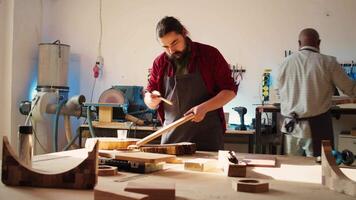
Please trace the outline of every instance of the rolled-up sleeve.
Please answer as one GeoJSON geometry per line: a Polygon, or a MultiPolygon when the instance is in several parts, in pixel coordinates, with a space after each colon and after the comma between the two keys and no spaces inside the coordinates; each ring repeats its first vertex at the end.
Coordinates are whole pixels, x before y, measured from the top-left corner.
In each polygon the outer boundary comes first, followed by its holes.
{"type": "Polygon", "coordinates": [[[211,56],[215,59],[214,72],[214,80],[219,90],[219,91],[224,90],[229,90],[234,91],[235,95],[237,92],[237,87],[235,84],[234,79],[233,81],[231,70],[228,63],[226,61],[220,52],[216,49],[215,48],[215,52],[212,53],[215,55],[211,56]]]}
{"type": "Polygon", "coordinates": [[[148,83],[146,89],[146,90],[150,92],[154,90],[158,90],[158,68],[157,61],[156,59],[153,63],[152,67],[150,69],[148,83]]]}
{"type": "Polygon", "coordinates": [[[336,86],[338,88],[345,94],[351,97],[356,97],[356,81],[354,81],[348,77],[340,65],[336,60],[337,59],[333,59],[331,66],[332,68],[331,72],[332,71],[331,75],[333,82],[336,86]]]}

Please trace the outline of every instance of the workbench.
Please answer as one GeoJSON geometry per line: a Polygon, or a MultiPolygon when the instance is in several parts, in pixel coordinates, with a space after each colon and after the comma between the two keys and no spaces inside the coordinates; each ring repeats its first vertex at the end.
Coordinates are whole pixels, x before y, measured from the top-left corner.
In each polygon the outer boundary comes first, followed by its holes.
{"type": "MultiPolygon", "coordinates": [[[[252,178],[257,178],[269,182],[269,192],[265,193],[253,193],[235,192],[232,188],[232,181],[237,178],[226,177],[221,170],[217,169],[209,172],[203,172],[185,171],[182,164],[166,164],[163,170],[154,173],[146,174],[136,174],[125,172],[120,172],[118,176],[104,177],[99,177],[97,186],[103,187],[116,185],[118,189],[125,186],[129,181],[158,182],[175,182],[176,186],[176,200],[183,200],[193,199],[198,200],[215,200],[219,199],[234,200],[238,199],[261,200],[275,199],[288,200],[294,199],[298,200],[303,199],[344,200],[350,200],[355,198],[350,196],[333,191],[321,185],[321,165],[315,163],[314,158],[299,157],[277,156],[277,167],[273,168],[261,167],[248,167],[247,172],[247,177],[252,178]]],[[[0,183],[0,199],[23,200],[47,200],[51,199],[56,200],[90,200],[94,199],[93,190],[50,189],[46,188],[22,187],[12,187],[6,186],[0,183]]],[[[87,153],[87,149],[80,149],[37,156],[34,157],[33,167],[40,170],[50,172],[57,172],[72,168],[81,162],[85,157],[87,153]]],[[[217,152],[198,152],[192,156],[181,157],[182,159],[201,158],[217,158],[217,152]]],[[[351,179],[356,180],[356,169],[344,168],[341,170],[351,179]]]]}
{"type": "MultiPolygon", "coordinates": [[[[98,137],[116,137],[117,135],[116,130],[127,130],[127,137],[132,138],[142,138],[160,129],[162,127],[148,126],[142,126],[136,125],[131,122],[105,122],[93,121],[92,124],[95,132],[98,137]]],[[[234,138],[239,137],[247,137],[248,141],[248,153],[253,153],[254,142],[255,138],[255,130],[251,129],[252,130],[237,130],[227,129],[224,136],[224,142],[228,142],[232,143],[235,141],[234,138]]],[[[82,140],[83,132],[89,132],[87,123],[80,126],[80,130],[79,143],[82,147],[82,140]]],[[[156,143],[160,141],[160,137],[159,140],[156,140],[156,143]]],[[[90,134],[85,134],[88,135],[90,134]]]]}
{"type": "MultiPolygon", "coordinates": [[[[280,112],[280,107],[273,105],[261,105],[256,107],[255,112],[255,117],[256,121],[255,128],[255,153],[267,153],[265,144],[263,144],[262,133],[262,113],[272,113],[271,121],[271,127],[274,131],[277,136],[281,136],[280,129],[277,117],[280,112]]],[[[356,115],[356,98],[342,97],[333,97],[332,102],[334,106],[330,110],[331,114],[338,119],[342,115],[356,115]]],[[[277,153],[272,147],[272,151],[268,153],[277,153]]],[[[282,148],[281,152],[284,149],[282,148]]]]}

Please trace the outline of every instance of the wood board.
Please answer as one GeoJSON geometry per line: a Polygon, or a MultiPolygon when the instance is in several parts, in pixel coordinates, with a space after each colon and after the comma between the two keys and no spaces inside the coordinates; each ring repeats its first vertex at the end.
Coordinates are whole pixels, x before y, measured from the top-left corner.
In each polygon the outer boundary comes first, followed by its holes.
{"type": "Polygon", "coordinates": [[[174,200],[175,198],[175,183],[171,182],[152,182],[148,183],[140,182],[134,182],[132,181],[127,183],[127,185],[124,190],[130,192],[138,193],[147,195],[153,200],[174,200]]]}
{"type": "Polygon", "coordinates": [[[167,162],[173,160],[175,160],[176,156],[172,155],[167,155],[154,153],[140,152],[119,152],[115,155],[115,159],[120,160],[124,160],[137,162],[142,163],[152,163],[167,162]]]}
{"type": "MultiPolygon", "coordinates": [[[[277,162],[276,161],[276,156],[270,155],[255,154],[239,155],[237,152],[236,156],[239,161],[242,162],[246,163],[247,166],[260,167],[276,167],[277,162]]],[[[226,151],[220,150],[218,153],[219,168],[223,168],[223,166],[219,164],[221,163],[225,163],[225,161],[224,161],[228,155],[228,152],[230,151],[226,151]]]]}
{"type": "Polygon", "coordinates": [[[166,144],[161,144],[157,145],[153,144],[147,144],[140,147],[139,147],[141,151],[146,152],[156,153],[174,155],[190,155],[195,153],[196,151],[196,145],[195,143],[185,142],[180,142],[182,143],[166,144]]]}
{"type": "Polygon", "coordinates": [[[124,140],[112,137],[98,137],[94,138],[87,138],[85,144],[85,148],[92,148],[96,142],[97,140],[99,143],[99,150],[125,150],[130,145],[134,145],[139,139],[134,138],[130,138],[124,139],[124,140]]]}
{"type": "Polygon", "coordinates": [[[184,170],[198,171],[203,172],[211,171],[215,169],[217,165],[216,164],[216,160],[214,159],[207,159],[201,158],[198,158],[194,159],[188,160],[184,162],[184,170]]]}

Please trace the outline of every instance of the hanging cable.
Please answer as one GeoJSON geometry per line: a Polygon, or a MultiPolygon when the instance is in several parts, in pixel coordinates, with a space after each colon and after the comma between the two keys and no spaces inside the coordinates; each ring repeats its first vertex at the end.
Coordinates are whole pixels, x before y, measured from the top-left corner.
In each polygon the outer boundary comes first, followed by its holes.
{"type": "Polygon", "coordinates": [[[99,37],[98,52],[98,56],[102,57],[100,56],[102,56],[101,52],[102,40],[102,0],[100,0],[99,11],[99,16],[100,32],[99,37]]]}
{"type": "Polygon", "coordinates": [[[92,103],[93,96],[96,83],[96,79],[95,77],[93,84],[90,97],[90,101],[88,102],[92,103]]]}
{"type": "Polygon", "coordinates": [[[37,132],[35,126],[35,124],[31,121],[33,120],[31,116],[30,119],[30,124],[32,125],[32,129],[34,134],[35,139],[39,145],[42,150],[46,153],[50,153],[49,152],[40,141],[38,137],[37,132]]]}

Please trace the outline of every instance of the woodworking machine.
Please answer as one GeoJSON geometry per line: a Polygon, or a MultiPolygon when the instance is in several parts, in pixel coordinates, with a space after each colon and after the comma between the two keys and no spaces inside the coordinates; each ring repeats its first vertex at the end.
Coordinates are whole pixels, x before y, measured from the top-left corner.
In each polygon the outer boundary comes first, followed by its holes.
{"type": "Polygon", "coordinates": [[[145,104],[143,99],[144,95],[144,91],[142,86],[124,86],[116,85],[118,86],[113,86],[109,89],[105,90],[99,97],[99,103],[113,103],[118,104],[123,106],[113,108],[113,119],[118,121],[125,120],[124,114],[128,114],[143,120],[145,121],[145,124],[152,124],[156,125],[158,123],[156,111],[148,108],[145,104]]]}
{"type": "Polygon", "coordinates": [[[80,117],[85,116],[85,112],[82,112],[82,105],[85,101],[85,97],[82,95],[75,96],[69,99],[68,98],[69,87],[68,86],[67,81],[69,53],[70,46],[62,43],[58,40],[53,43],[43,43],[39,44],[39,55],[38,76],[36,94],[32,101],[23,101],[20,105],[20,113],[27,116],[25,123],[25,125],[31,123],[36,138],[35,149],[35,154],[47,153],[51,151],[58,151],[58,143],[65,144],[71,140],[72,136],[70,116],[80,117]],[[63,116],[64,126],[59,119],[60,114],[63,116]],[[62,132],[65,132],[66,138],[60,136],[62,132]]]}

